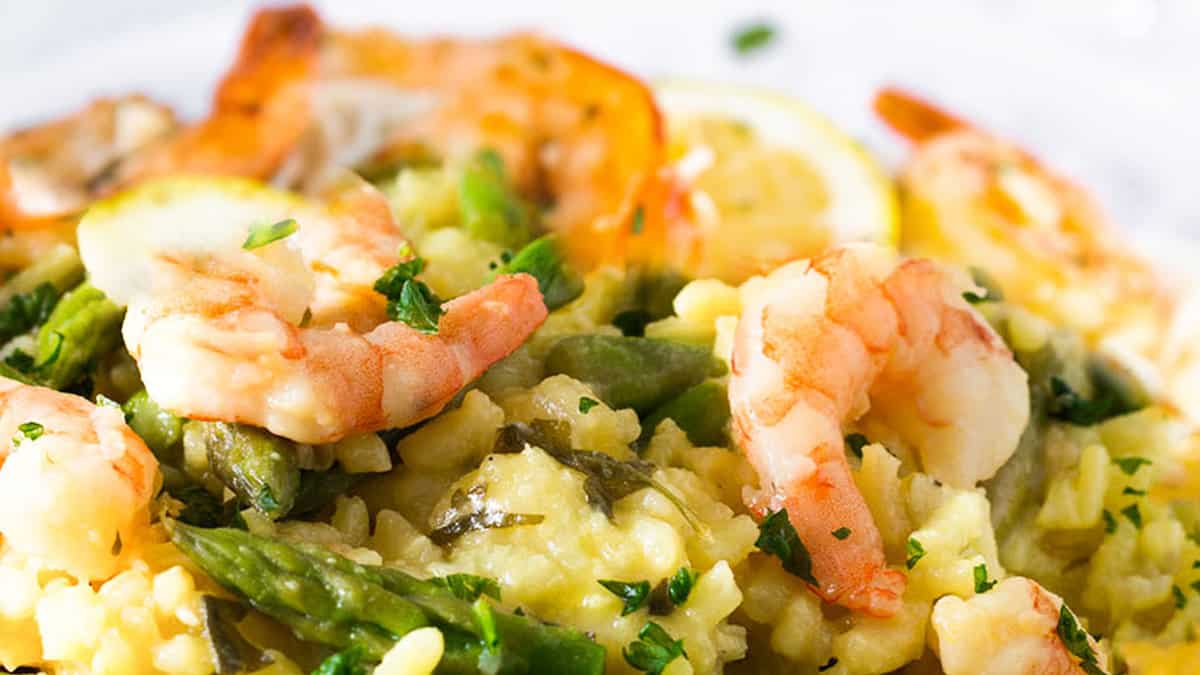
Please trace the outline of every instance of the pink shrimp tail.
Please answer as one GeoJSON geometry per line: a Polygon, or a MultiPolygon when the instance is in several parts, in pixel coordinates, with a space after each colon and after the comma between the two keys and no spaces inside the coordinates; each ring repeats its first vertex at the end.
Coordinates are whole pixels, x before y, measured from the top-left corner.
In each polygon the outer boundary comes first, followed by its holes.
{"type": "Polygon", "coordinates": [[[440,325],[440,338],[454,349],[465,381],[472,380],[493,364],[520,347],[544,321],[548,313],[536,280],[527,273],[499,277],[491,284],[448,303],[440,325]]]}

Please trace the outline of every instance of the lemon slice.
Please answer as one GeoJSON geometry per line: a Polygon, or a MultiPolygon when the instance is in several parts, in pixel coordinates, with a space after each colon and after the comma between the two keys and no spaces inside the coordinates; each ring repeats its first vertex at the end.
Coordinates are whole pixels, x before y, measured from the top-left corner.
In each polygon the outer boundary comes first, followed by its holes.
{"type": "Polygon", "coordinates": [[[656,87],[657,99],[666,116],[669,133],[669,154],[689,191],[688,198],[694,232],[673,261],[696,276],[714,276],[733,283],[770,270],[788,260],[811,256],[833,244],[850,241],[870,241],[895,247],[899,231],[897,201],[891,179],[859,145],[820,114],[786,96],[751,88],[686,81],[668,81],[656,87]]]}
{"type": "MultiPolygon", "coordinates": [[[[126,305],[135,295],[150,291],[152,259],[161,254],[238,253],[251,230],[290,218],[301,222],[300,228],[326,216],[320,207],[289,193],[275,190],[254,181],[232,178],[175,177],[152,181],[94,204],[80,221],[77,232],[80,255],[92,283],[116,303],[126,305]]],[[[279,258],[287,252],[277,246],[268,246],[255,253],[279,258]]]]}

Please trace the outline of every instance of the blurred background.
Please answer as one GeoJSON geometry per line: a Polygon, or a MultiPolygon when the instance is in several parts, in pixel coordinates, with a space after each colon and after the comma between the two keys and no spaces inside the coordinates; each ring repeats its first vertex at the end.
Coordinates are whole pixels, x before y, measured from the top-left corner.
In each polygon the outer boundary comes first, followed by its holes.
{"type": "MultiPolygon", "coordinates": [[[[877,87],[888,82],[908,87],[1003,135],[1015,138],[1057,167],[1091,187],[1121,226],[1135,233],[1137,243],[1176,268],[1191,268],[1192,247],[1178,245],[1179,239],[1200,240],[1200,3],[1192,0],[1060,0],[1056,2],[892,2],[797,0],[769,3],[663,0],[608,0],[584,3],[520,0],[492,3],[440,0],[433,2],[315,2],[329,22],[350,26],[382,24],[403,32],[488,34],[529,27],[560,37],[646,78],[678,76],[764,85],[796,95],[825,113],[891,165],[905,150],[871,115],[868,101],[877,87]],[[739,27],[763,21],[776,32],[769,46],[741,56],[730,45],[739,27]]],[[[0,5],[0,79],[4,91],[0,128],[8,129],[75,108],[96,95],[139,90],[172,103],[188,118],[204,112],[214,83],[230,61],[247,17],[258,3],[241,0],[160,1],[110,0],[96,3],[1,0],[0,5]]]]}

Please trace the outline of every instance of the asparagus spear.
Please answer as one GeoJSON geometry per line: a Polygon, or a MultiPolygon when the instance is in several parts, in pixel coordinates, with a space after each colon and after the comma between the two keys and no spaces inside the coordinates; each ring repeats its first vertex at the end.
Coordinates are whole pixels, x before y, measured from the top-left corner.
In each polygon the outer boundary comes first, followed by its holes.
{"type": "Polygon", "coordinates": [[[546,359],[546,369],[551,374],[563,373],[588,384],[599,397],[612,408],[632,408],[641,413],[647,413],[687,389],[703,381],[712,369],[713,361],[709,349],[666,340],[600,335],[579,335],[565,338],[557,343],[546,359]]]}
{"type": "Polygon", "coordinates": [[[282,518],[293,508],[300,486],[300,472],[296,451],[290,442],[259,429],[243,425],[224,422],[189,421],[183,425],[184,442],[203,444],[208,456],[210,470],[244,502],[272,519],[282,518]]]}
{"type": "Polygon", "coordinates": [[[459,206],[463,228],[475,238],[513,247],[522,245],[529,240],[532,209],[508,186],[501,158],[493,151],[483,151],[465,167],[459,183],[459,206]]]}
{"type": "Polygon", "coordinates": [[[84,283],[65,295],[58,303],[38,333],[35,359],[36,379],[46,386],[56,389],[64,389],[78,382],[88,367],[121,344],[120,326],[124,311],[106,298],[104,293],[88,283],[84,283]]]}
{"type": "Polygon", "coordinates": [[[165,410],[152,400],[145,390],[141,390],[130,398],[122,407],[130,428],[142,438],[161,462],[174,463],[175,455],[182,438],[183,419],[165,410]]]}
{"type": "Polygon", "coordinates": [[[566,263],[560,250],[556,236],[546,235],[532,242],[519,251],[504,265],[498,269],[496,273],[527,273],[536,278],[548,310],[552,311],[568,303],[578,297],[583,291],[583,281],[566,263]]]}
{"type": "Polygon", "coordinates": [[[697,446],[721,446],[727,442],[727,427],[730,417],[730,412],[726,387],[721,383],[709,380],[695,385],[656,409],[642,421],[643,440],[648,440],[662,420],[670,418],[686,433],[691,443],[697,446]]]}
{"type": "Polygon", "coordinates": [[[467,602],[433,581],[419,580],[396,569],[361,565],[313,545],[292,545],[231,528],[205,529],[174,523],[171,539],[204,571],[255,608],[290,626],[298,637],[340,649],[359,648],[369,660],[379,660],[399,637],[421,626],[435,625],[444,633],[445,651],[437,673],[524,675],[528,673],[558,673],[601,674],[604,669],[604,649],[578,632],[543,624],[527,617],[492,610],[486,601],[467,602]],[[485,643],[488,638],[498,641],[492,646],[485,643]]]}

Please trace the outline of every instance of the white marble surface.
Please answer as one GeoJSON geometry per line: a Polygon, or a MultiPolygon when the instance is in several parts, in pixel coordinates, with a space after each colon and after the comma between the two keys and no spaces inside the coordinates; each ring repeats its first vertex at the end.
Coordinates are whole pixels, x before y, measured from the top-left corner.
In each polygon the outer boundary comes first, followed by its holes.
{"type": "MultiPolygon", "coordinates": [[[[488,1],[318,2],[329,20],[346,25],[384,24],[405,32],[497,33],[512,28],[536,28],[561,37],[649,78],[675,75],[762,84],[796,94],[827,113],[890,162],[902,157],[903,147],[870,116],[867,102],[879,84],[896,83],[914,88],[1000,132],[1015,137],[1093,188],[1123,226],[1135,232],[1139,243],[1189,262],[1196,248],[1177,246],[1177,239],[1200,240],[1200,1],[1183,0],[1060,0],[1053,2],[896,2],[801,0],[758,3],[693,0],[607,0],[584,2],[522,0],[488,1]],[[758,17],[770,20],[781,32],[773,46],[752,58],[736,59],[727,43],[735,25],[758,17]]],[[[137,89],[166,99],[191,116],[202,112],[213,83],[230,59],[242,25],[256,3],[234,0],[136,2],[132,0],[97,2],[0,0],[0,128],[7,128],[73,107],[95,95],[137,89]]]]}

